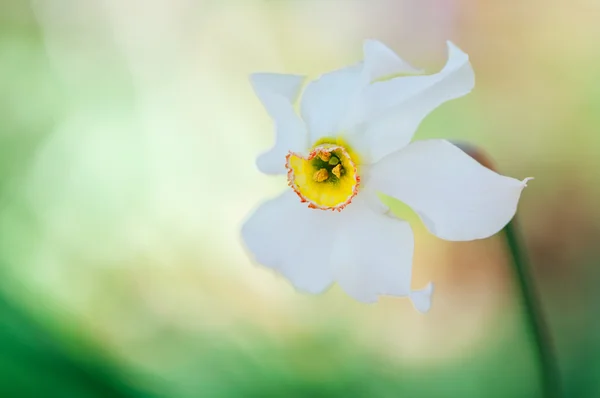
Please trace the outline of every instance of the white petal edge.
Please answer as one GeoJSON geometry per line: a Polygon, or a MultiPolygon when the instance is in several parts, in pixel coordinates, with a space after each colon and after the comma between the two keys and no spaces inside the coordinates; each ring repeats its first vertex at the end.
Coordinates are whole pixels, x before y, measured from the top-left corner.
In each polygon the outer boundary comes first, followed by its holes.
{"type": "Polygon", "coordinates": [[[401,74],[419,74],[423,71],[412,66],[407,62],[402,59],[391,49],[381,42],[372,39],[368,39],[363,42],[364,66],[364,72],[369,82],[394,75],[401,74]]]}
{"type": "Polygon", "coordinates": [[[305,79],[305,76],[288,74],[266,73],[255,73],[250,75],[250,81],[255,93],[270,114],[269,107],[264,103],[263,96],[266,94],[275,94],[280,95],[287,99],[289,102],[294,103],[299,95],[301,88],[305,79]]]}
{"type": "Polygon", "coordinates": [[[305,124],[296,113],[292,105],[287,99],[280,95],[274,94],[263,94],[263,103],[269,108],[273,118],[275,126],[275,143],[272,148],[258,157],[256,163],[259,170],[266,174],[285,174],[287,171],[285,167],[286,160],[286,156],[290,151],[300,153],[308,149],[309,145],[308,136],[305,124]]]}
{"type": "Polygon", "coordinates": [[[305,76],[271,73],[256,73],[250,75],[250,81],[255,93],[275,123],[275,144],[273,148],[258,157],[257,166],[262,173],[269,174],[285,174],[285,157],[289,150],[302,151],[306,149],[308,144],[308,138],[304,124],[293,109],[293,104],[299,95],[305,76]]]}
{"type": "Polygon", "coordinates": [[[414,247],[414,239],[412,230],[409,224],[405,221],[390,217],[374,211],[359,195],[343,212],[343,217],[340,227],[337,232],[332,255],[332,268],[335,280],[345,292],[356,300],[367,303],[376,302],[379,295],[406,296],[415,299],[419,310],[426,309],[425,299],[418,294],[414,297],[411,289],[412,263],[414,247]]]}
{"type": "Polygon", "coordinates": [[[320,293],[329,287],[333,280],[329,259],[331,255],[332,247],[324,238],[324,233],[334,237],[341,213],[318,211],[310,209],[301,203],[299,198],[293,191],[289,190],[275,199],[270,200],[260,205],[244,224],[242,228],[242,238],[246,247],[257,262],[264,266],[275,270],[285,277],[300,291],[315,294],[320,293]]]}
{"type": "Polygon", "coordinates": [[[429,282],[424,289],[412,291],[409,297],[410,297],[414,307],[421,313],[425,313],[429,311],[431,307],[431,300],[434,288],[433,283],[429,282]]]}
{"type": "Polygon", "coordinates": [[[444,68],[438,73],[432,75],[410,76],[400,77],[371,84],[365,89],[350,115],[353,119],[346,121],[348,127],[355,124],[355,128],[349,128],[349,142],[360,148],[366,163],[373,163],[407,145],[411,140],[419,125],[425,117],[444,102],[463,96],[470,92],[474,86],[474,73],[467,54],[448,41],[448,59],[444,68]]]}
{"type": "Polygon", "coordinates": [[[366,83],[362,78],[362,63],[324,74],[307,85],[302,95],[301,102],[301,116],[307,125],[312,143],[322,138],[339,133],[340,123],[348,109],[349,105],[366,83]]]}
{"type": "Polygon", "coordinates": [[[403,149],[385,158],[370,168],[370,177],[365,188],[381,192],[404,202],[417,212],[429,231],[442,239],[453,241],[464,241],[487,238],[499,232],[515,215],[522,190],[526,187],[528,179],[522,181],[501,175],[481,165],[457,147],[444,140],[426,140],[412,143],[403,149]]]}

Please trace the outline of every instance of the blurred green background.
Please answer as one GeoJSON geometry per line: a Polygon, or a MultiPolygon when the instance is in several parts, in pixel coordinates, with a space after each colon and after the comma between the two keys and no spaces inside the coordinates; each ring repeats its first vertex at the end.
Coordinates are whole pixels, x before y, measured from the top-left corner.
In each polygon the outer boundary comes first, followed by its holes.
{"type": "Polygon", "coordinates": [[[252,265],[241,247],[238,231],[242,221],[260,201],[286,188],[283,179],[263,177],[254,167],[254,157],[271,145],[272,125],[251,89],[246,76],[258,70],[316,75],[359,60],[363,38],[378,38],[415,65],[436,72],[445,62],[445,41],[450,39],[470,55],[476,74],[476,88],[471,95],[441,106],[421,126],[415,139],[436,137],[469,142],[486,150],[502,173],[519,178],[535,176],[523,196],[518,215],[555,342],[567,397],[600,397],[600,200],[600,3],[595,0],[543,0],[491,2],[482,0],[275,0],[269,1],[143,0],[0,0],[0,397],[8,397],[390,397],[539,397],[538,368],[501,237],[466,243],[445,243],[431,236],[411,217],[417,233],[413,284],[437,283],[432,311],[419,315],[405,299],[382,298],[375,306],[356,303],[335,286],[323,296],[305,296],[268,270],[252,265]]]}

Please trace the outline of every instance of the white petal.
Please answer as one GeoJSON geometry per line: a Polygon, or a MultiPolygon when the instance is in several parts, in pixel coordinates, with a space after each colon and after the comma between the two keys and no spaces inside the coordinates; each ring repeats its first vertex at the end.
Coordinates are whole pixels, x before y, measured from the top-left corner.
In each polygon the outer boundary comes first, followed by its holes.
{"type": "Polygon", "coordinates": [[[350,103],[356,96],[365,83],[362,78],[362,63],[325,74],[318,79],[308,84],[302,96],[301,103],[301,114],[308,127],[312,143],[323,137],[331,136],[335,133],[339,133],[341,122],[348,109],[350,103]]]}
{"type": "Polygon", "coordinates": [[[374,83],[365,88],[360,99],[350,113],[354,120],[348,123],[353,124],[363,123],[352,131],[356,136],[348,139],[353,143],[360,146],[365,162],[375,162],[387,155],[406,146],[410,141],[422,120],[431,112],[444,102],[463,96],[471,91],[474,85],[474,74],[467,55],[448,41],[448,60],[445,66],[439,73],[431,75],[398,77],[393,79],[374,83]]]}
{"type": "Polygon", "coordinates": [[[413,233],[410,226],[407,222],[375,212],[369,205],[361,200],[359,195],[342,213],[344,217],[338,231],[332,256],[332,265],[335,278],[344,291],[357,300],[364,302],[376,302],[379,295],[411,296],[411,288],[412,261],[414,245],[413,233]]]}
{"type": "Polygon", "coordinates": [[[424,289],[412,291],[409,296],[414,306],[418,311],[423,313],[428,312],[431,307],[431,297],[433,292],[434,286],[430,281],[424,289]]]}
{"type": "Polygon", "coordinates": [[[416,141],[403,149],[385,158],[370,168],[368,187],[401,200],[417,212],[430,232],[443,239],[455,241],[475,240],[488,237],[500,231],[514,216],[520,195],[527,182],[500,175],[484,167],[461,150],[445,140],[416,141]]]}
{"type": "Polygon", "coordinates": [[[302,204],[294,192],[290,190],[284,194],[261,205],[246,222],[242,229],[242,237],[246,246],[253,255],[257,262],[265,266],[276,270],[288,279],[297,289],[314,294],[324,291],[332,282],[332,276],[329,258],[333,247],[327,236],[335,236],[336,229],[341,213],[336,213],[313,210],[302,204]]]}
{"type": "Polygon", "coordinates": [[[274,146],[268,151],[259,156],[257,160],[257,166],[259,170],[266,174],[284,174],[287,172],[285,166],[286,160],[286,156],[290,151],[295,152],[304,152],[309,146],[308,135],[304,123],[296,113],[291,103],[285,97],[275,94],[269,94],[265,93],[262,100],[274,120],[276,134],[274,146]]]}
{"type": "Polygon", "coordinates": [[[368,74],[368,81],[371,82],[379,79],[398,74],[418,74],[422,72],[415,68],[395,54],[396,53],[379,41],[373,40],[365,40],[363,47],[364,59],[364,73],[368,74]]]}
{"type": "Polygon", "coordinates": [[[305,76],[268,73],[257,73],[250,76],[250,80],[256,94],[275,123],[276,134],[274,147],[257,158],[257,165],[260,171],[267,174],[282,174],[286,173],[285,164],[285,157],[290,150],[295,152],[305,150],[308,145],[308,138],[304,124],[292,107],[299,93],[305,76]]]}
{"type": "Polygon", "coordinates": [[[250,80],[256,94],[263,103],[269,113],[269,107],[264,103],[263,96],[266,94],[277,94],[286,98],[289,102],[294,103],[297,98],[306,76],[284,74],[268,73],[256,73],[251,75],[250,76],[250,80]]]}

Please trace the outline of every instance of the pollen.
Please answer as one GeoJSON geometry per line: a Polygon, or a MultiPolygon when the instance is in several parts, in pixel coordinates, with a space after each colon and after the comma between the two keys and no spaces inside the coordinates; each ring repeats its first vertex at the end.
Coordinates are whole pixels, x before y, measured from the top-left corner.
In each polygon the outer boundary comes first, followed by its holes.
{"type": "Polygon", "coordinates": [[[332,172],[338,179],[341,178],[341,170],[342,172],[341,164],[337,164],[332,170],[332,172]]]}
{"type": "Polygon", "coordinates": [[[361,179],[359,173],[358,158],[356,154],[347,148],[344,142],[338,139],[328,139],[317,142],[308,155],[304,156],[291,152],[286,157],[286,167],[288,171],[288,184],[300,198],[303,203],[307,203],[309,207],[313,209],[342,211],[358,193],[361,179]]]}
{"type": "Polygon", "coordinates": [[[323,182],[329,179],[329,172],[324,168],[322,168],[314,173],[313,176],[313,180],[319,183],[323,182]]]}
{"type": "Polygon", "coordinates": [[[320,152],[318,156],[321,160],[325,162],[329,162],[332,156],[331,152],[323,151],[321,152],[320,152]]]}

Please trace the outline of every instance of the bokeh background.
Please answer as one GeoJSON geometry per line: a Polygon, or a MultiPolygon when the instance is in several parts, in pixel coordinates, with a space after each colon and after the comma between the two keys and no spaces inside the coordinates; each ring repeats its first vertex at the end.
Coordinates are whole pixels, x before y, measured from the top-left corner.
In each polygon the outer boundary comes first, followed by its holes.
{"type": "Polygon", "coordinates": [[[519,178],[536,176],[522,196],[518,216],[556,347],[565,389],[568,397],[600,397],[600,156],[600,3],[595,0],[486,1],[482,0],[152,0],[0,0],[0,396],[5,397],[368,397],[539,397],[538,369],[502,236],[468,243],[446,243],[429,235],[412,214],[405,213],[417,231],[413,286],[436,282],[432,311],[419,315],[405,299],[383,298],[375,306],[356,303],[335,286],[320,297],[300,294],[274,273],[252,264],[241,245],[238,229],[252,208],[285,188],[283,179],[261,176],[254,166],[254,157],[272,145],[272,124],[248,84],[248,74],[259,71],[302,73],[312,77],[360,60],[363,38],[380,39],[415,65],[434,72],[444,64],[448,38],[469,54],[477,76],[474,93],[441,106],[422,123],[415,139],[436,137],[468,142],[485,149],[502,173],[519,178]]]}

